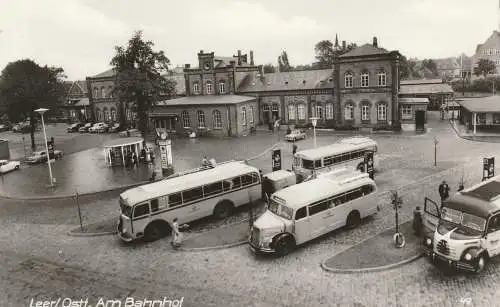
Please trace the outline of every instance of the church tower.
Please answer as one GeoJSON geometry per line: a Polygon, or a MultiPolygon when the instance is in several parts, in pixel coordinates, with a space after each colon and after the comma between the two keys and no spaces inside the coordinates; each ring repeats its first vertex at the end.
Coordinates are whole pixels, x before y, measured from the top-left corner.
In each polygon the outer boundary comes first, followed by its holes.
{"type": "Polygon", "coordinates": [[[338,40],[338,34],[336,34],[334,48],[334,50],[336,50],[340,49],[340,46],[338,40]]]}

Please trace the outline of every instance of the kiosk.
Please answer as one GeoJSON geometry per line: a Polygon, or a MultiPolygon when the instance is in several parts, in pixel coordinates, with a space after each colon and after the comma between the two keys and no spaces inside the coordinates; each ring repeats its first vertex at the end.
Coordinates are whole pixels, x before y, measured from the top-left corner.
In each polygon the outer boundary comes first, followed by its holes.
{"type": "Polygon", "coordinates": [[[131,154],[135,153],[138,159],[143,146],[144,140],[145,139],[137,137],[126,137],[128,138],[123,138],[112,140],[104,144],[103,144],[106,163],[109,166],[122,165],[122,166],[126,165],[130,162],[128,160],[131,154]]]}

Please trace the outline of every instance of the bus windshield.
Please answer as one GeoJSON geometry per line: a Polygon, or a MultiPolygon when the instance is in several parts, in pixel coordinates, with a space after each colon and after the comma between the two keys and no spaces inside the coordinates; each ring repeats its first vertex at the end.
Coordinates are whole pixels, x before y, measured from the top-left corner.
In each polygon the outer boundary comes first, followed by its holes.
{"type": "Polygon", "coordinates": [[[315,169],[314,168],[314,161],[310,160],[303,159],[302,162],[302,164],[303,168],[311,170],[315,169]]]}
{"type": "Polygon", "coordinates": [[[131,218],[132,214],[132,207],[126,204],[124,200],[120,197],[120,205],[121,213],[125,216],[131,218]]]}
{"type": "Polygon", "coordinates": [[[438,232],[443,235],[453,230],[458,234],[468,236],[479,236],[484,231],[486,224],[486,220],[477,216],[466,213],[461,212],[456,210],[444,207],[442,210],[442,217],[439,222],[438,228],[438,232]]]}
{"type": "Polygon", "coordinates": [[[280,204],[273,199],[272,198],[269,204],[268,209],[268,210],[279,216],[289,220],[291,220],[293,215],[293,210],[290,208],[281,204],[280,204]]]}

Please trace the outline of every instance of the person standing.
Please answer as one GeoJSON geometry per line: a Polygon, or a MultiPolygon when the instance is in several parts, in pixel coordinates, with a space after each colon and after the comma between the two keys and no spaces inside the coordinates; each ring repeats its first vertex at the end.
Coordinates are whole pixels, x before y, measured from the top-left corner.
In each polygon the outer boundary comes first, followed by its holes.
{"type": "Polygon", "coordinates": [[[441,205],[449,196],[449,191],[450,189],[447,183],[443,180],[441,184],[439,186],[438,191],[439,189],[439,193],[441,200],[441,205]]]}
{"type": "Polygon", "coordinates": [[[292,150],[292,154],[295,155],[295,153],[296,153],[298,148],[296,144],[293,144],[292,150]]]}
{"type": "Polygon", "coordinates": [[[207,168],[210,166],[210,163],[206,156],[204,156],[202,160],[202,167],[207,168]]]}
{"type": "Polygon", "coordinates": [[[171,242],[172,246],[176,248],[180,246],[181,243],[179,226],[177,217],[173,219],[172,227],[173,241],[171,242]]]}

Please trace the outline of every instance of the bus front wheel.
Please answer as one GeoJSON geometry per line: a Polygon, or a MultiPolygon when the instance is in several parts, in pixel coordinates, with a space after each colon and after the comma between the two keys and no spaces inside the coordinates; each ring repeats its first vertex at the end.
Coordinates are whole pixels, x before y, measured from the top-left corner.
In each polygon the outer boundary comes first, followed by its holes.
{"type": "Polygon", "coordinates": [[[275,250],[277,255],[282,256],[284,256],[290,253],[295,247],[295,241],[290,236],[286,235],[282,235],[275,240],[274,245],[275,250]]]}
{"type": "Polygon", "coordinates": [[[234,207],[233,204],[229,201],[223,201],[216,205],[216,206],[214,210],[214,217],[218,219],[222,219],[226,218],[231,215],[232,212],[234,207]]]}

